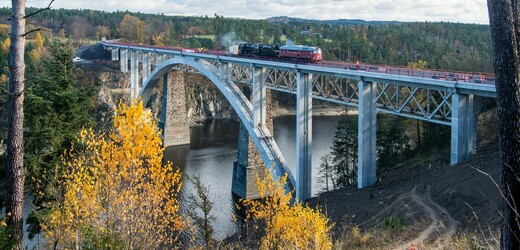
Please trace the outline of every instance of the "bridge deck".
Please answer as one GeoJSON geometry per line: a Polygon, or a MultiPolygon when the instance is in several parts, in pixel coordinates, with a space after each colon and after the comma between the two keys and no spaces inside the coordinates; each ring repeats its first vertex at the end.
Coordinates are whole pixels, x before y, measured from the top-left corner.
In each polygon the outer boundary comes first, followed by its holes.
{"type": "Polygon", "coordinates": [[[190,49],[171,47],[149,45],[115,42],[102,42],[102,44],[110,47],[125,48],[163,54],[181,55],[190,57],[214,60],[221,60],[227,62],[253,64],[260,66],[277,67],[287,69],[303,69],[316,72],[329,73],[340,75],[351,75],[367,76],[379,81],[386,79],[397,81],[406,81],[418,83],[435,84],[441,83],[460,84],[459,88],[465,89],[464,94],[473,94],[491,97],[495,97],[495,79],[494,75],[488,73],[472,72],[453,72],[444,70],[412,69],[403,67],[374,65],[361,63],[361,64],[343,62],[327,61],[323,61],[319,63],[311,63],[279,60],[271,58],[249,57],[238,56],[223,51],[201,50],[201,51],[190,49]],[[402,76],[403,78],[388,77],[390,76],[402,76]],[[474,91],[479,93],[468,93],[474,91]]]}

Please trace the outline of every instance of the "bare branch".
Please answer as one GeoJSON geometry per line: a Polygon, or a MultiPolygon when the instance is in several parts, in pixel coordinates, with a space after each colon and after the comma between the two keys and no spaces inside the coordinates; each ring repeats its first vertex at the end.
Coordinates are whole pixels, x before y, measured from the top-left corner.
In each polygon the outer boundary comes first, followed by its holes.
{"type": "Polygon", "coordinates": [[[23,34],[23,36],[27,36],[27,35],[41,30],[43,29],[39,28],[37,29],[31,30],[23,34]]]}
{"type": "Polygon", "coordinates": [[[495,180],[493,178],[491,175],[476,168],[472,166],[470,167],[474,169],[474,170],[482,174],[487,176],[493,183],[496,186],[500,193],[501,197],[505,200],[507,205],[511,208],[516,215],[516,216],[520,217],[520,215],[516,208],[516,206],[515,204],[511,204],[502,191],[502,190],[495,180]]]}
{"type": "Polygon", "coordinates": [[[23,18],[26,19],[30,17],[38,14],[44,11],[52,9],[50,8],[52,4],[55,0],[51,0],[47,7],[43,9],[41,9],[35,12],[24,16],[23,18]]]}
{"type": "Polygon", "coordinates": [[[9,95],[11,95],[11,94],[7,89],[0,87],[0,91],[1,90],[9,95]]]}

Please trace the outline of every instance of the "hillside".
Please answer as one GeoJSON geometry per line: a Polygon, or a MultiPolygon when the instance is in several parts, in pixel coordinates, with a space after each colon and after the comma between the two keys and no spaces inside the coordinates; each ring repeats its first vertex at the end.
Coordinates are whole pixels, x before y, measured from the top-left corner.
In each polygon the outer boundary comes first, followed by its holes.
{"type": "Polygon", "coordinates": [[[368,21],[360,19],[344,19],[326,20],[306,19],[300,18],[296,18],[285,16],[277,16],[275,17],[266,18],[266,21],[273,23],[280,23],[299,22],[316,23],[320,23],[332,25],[398,25],[402,23],[398,21],[368,21]]]}
{"type": "Polygon", "coordinates": [[[324,193],[309,203],[321,206],[327,214],[336,224],[336,237],[345,237],[351,244],[355,240],[349,231],[356,224],[369,239],[356,247],[363,248],[405,249],[412,244],[422,249],[438,248],[453,249],[462,241],[475,235],[481,239],[488,239],[487,248],[492,248],[498,239],[494,237],[500,232],[502,200],[499,190],[495,183],[500,183],[500,168],[496,144],[490,144],[471,159],[456,166],[447,165],[435,157],[426,159],[416,158],[395,168],[383,171],[378,173],[379,179],[378,183],[372,187],[360,190],[355,187],[349,187],[324,193]]]}

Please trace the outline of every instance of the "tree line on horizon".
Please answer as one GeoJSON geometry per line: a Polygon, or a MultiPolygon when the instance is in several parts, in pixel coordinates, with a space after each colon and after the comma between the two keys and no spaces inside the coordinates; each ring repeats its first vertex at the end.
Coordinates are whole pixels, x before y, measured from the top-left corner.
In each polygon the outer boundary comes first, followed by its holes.
{"type": "MultiPolygon", "coordinates": [[[[325,60],[358,61],[375,64],[407,66],[409,62],[422,60],[428,63],[426,68],[476,72],[493,72],[489,25],[436,22],[396,22],[337,24],[309,20],[289,19],[282,21],[274,19],[254,20],[235,18],[227,18],[217,14],[213,16],[171,16],[160,14],[133,13],[126,11],[109,12],[92,10],[77,10],[57,9],[43,12],[34,17],[30,25],[39,28],[48,36],[56,36],[69,39],[79,45],[89,40],[98,40],[104,37],[111,39],[120,38],[126,41],[148,44],[196,48],[203,47],[216,50],[226,50],[229,45],[238,42],[250,42],[282,45],[288,42],[321,47],[323,51],[325,60]]],[[[0,15],[9,16],[9,8],[0,8],[0,15]]],[[[28,11],[38,10],[29,7],[28,11]]]]}

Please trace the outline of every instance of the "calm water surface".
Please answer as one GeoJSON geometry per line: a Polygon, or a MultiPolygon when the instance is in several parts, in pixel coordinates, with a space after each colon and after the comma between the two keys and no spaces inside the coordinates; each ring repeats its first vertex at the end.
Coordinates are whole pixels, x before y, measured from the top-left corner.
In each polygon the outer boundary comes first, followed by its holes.
{"type": "MultiPolygon", "coordinates": [[[[204,184],[209,187],[211,200],[214,202],[213,211],[215,218],[214,226],[216,238],[221,239],[235,232],[231,214],[234,212],[234,203],[231,193],[232,172],[233,164],[237,156],[237,148],[239,123],[235,121],[223,120],[207,121],[203,126],[190,128],[191,142],[190,146],[171,147],[166,149],[164,157],[175,165],[181,168],[185,175],[198,175],[204,184]]],[[[313,194],[315,195],[322,189],[316,185],[317,178],[317,172],[320,162],[320,157],[330,152],[336,124],[340,117],[314,116],[313,121],[313,194]]],[[[274,137],[293,173],[295,172],[296,153],[295,148],[296,135],[295,130],[296,116],[283,116],[274,118],[274,137]]],[[[184,195],[192,191],[193,187],[185,181],[184,195]]]]}

